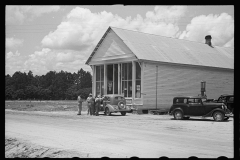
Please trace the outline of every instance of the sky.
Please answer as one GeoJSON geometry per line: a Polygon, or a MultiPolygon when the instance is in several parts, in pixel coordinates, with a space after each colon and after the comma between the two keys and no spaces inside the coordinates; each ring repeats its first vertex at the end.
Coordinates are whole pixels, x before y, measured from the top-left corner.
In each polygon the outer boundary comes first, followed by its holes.
{"type": "Polygon", "coordinates": [[[179,5],[175,6],[133,5],[129,6],[117,5],[62,5],[58,6],[54,5],[7,5],[5,8],[5,75],[12,75],[17,71],[28,73],[30,70],[35,75],[44,75],[50,71],[54,71],[58,72],[62,70],[73,73],[81,69],[81,68],[92,73],[91,67],[85,64],[85,63],[97,44],[108,28],[109,26],[169,37],[205,43],[205,35],[212,35],[212,46],[230,47],[234,48],[234,5],[209,5],[201,6],[195,5],[181,6],[179,5]]]}

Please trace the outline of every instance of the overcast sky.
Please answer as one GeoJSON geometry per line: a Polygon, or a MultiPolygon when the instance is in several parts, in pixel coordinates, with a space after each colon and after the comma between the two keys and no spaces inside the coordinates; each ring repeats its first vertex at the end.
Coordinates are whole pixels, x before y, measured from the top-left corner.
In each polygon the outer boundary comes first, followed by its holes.
{"type": "Polygon", "coordinates": [[[123,6],[119,5],[109,6],[77,6],[73,5],[67,6],[62,5],[60,6],[14,6],[10,5],[5,8],[6,41],[5,60],[5,74],[13,74],[17,71],[25,72],[32,71],[34,75],[43,75],[50,71],[61,71],[76,72],[81,68],[91,72],[91,67],[84,64],[94,48],[109,26],[159,35],[205,43],[205,35],[212,35],[212,46],[234,47],[234,6],[165,6],[136,6],[123,6]]]}

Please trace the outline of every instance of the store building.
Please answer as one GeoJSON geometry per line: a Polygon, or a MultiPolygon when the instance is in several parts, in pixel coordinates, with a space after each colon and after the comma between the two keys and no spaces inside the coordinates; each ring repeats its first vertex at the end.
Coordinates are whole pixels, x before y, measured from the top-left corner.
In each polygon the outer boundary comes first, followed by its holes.
{"type": "Polygon", "coordinates": [[[113,27],[109,27],[103,36],[86,62],[87,65],[90,65],[93,71],[93,82],[92,89],[93,97],[100,93],[101,95],[111,94],[122,94],[126,99],[128,105],[132,105],[140,110],[157,109],[167,109],[171,107],[173,96],[180,96],[199,95],[201,92],[201,82],[206,81],[206,94],[208,98],[216,98],[222,94],[233,94],[234,86],[234,48],[220,47],[211,45],[211,36],[206,36],[206,43],[202,43],[179,39],[172,38],[122,29],[113,27]]]}

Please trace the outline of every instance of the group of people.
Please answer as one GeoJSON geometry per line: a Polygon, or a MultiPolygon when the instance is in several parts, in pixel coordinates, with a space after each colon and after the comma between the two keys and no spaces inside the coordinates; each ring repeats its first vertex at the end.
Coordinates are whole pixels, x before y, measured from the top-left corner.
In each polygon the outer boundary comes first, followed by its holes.
{"type": "MultiPolygon", "coordinates": [[[[98,94],[96,98],[92,97],[92,95],[90,92],[89,96],[86,101],[87,101],[88,110],[87,112],[88,116],[90,113],[90,115],[94,115],[98,116],[99,114],[100,105],[103,103],[103,99],[104,97],[99,94],[98,94]]],[[[82,104],[83,100],[80,94],[77,99],[78,101],[78,114],[76,115],[81,115],[82,108],[82,104]]]]}

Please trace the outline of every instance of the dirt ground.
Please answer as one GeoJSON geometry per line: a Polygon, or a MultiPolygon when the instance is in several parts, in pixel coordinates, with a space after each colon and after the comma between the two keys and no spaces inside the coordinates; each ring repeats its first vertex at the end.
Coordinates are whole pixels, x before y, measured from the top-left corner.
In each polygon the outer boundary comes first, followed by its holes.
{"type": "Polygon", "coordinates": [[[81,116],[77,116],[75,111],[57,111],[53,112],[31,111],[20,111],[5,109],[5,158],[22,157],[61,157],[99,158],[103,157],[118,158],[129,158],[135,156],[141,158],[157,158],[165,156],[171,158],[187,158],[194,156],[201,158],[216,158],[223,156],[233,159],[233,117],[224,122],[216,122],[209,118],[205,119],[197,118],[192,118],[188,120],[174,120],[170,115],[152,115],[148,114],[140,115],[130,113],[125,116],[121,116],[119,112],[110,116],[106,116],[102,114],[99,116],[89,116],[86,111],[83,111],[81,116]]]}

